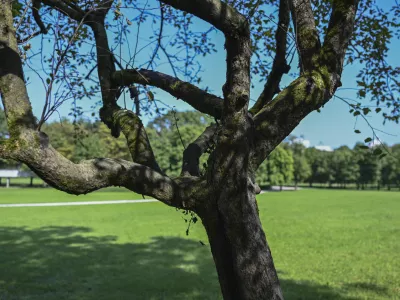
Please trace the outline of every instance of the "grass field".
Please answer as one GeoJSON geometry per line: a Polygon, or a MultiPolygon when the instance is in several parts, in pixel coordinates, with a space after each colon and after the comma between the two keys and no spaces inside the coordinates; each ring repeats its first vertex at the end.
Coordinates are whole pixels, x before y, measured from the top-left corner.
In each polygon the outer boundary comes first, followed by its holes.
{"type": "MultiPolygon", "coordinates": [[[[199,241],[207,242],[201,223],[191,229],[189,237],[185,236],[186,226],[181,213],[160,203],[85,206],[8,208],[0,208],[0,300],[44,300],[63,299],[67,300],[196,299],[221,299],[215,270],[208,246],[202,246],[199,241]]],[[[334,300],[367,299],[400,299],[400,192],[302,190],[297,192],[269,193],[258,196],[260,213],[280,276],[286,299],[321,299],[334,300]]],[[[0,203],[52,202],[82,200],[140,199],[135,194],[110,190],[82,197],[69,196],[50,189],[0,189],[0,203]]]]}

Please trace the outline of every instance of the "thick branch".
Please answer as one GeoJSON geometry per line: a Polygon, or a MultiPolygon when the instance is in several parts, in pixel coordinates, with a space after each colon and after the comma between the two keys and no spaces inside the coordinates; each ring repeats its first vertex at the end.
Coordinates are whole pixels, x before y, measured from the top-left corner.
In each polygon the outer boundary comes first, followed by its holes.
{"type": "Polygon", "coordinates": [[[103,106],[114,106],[117,100],[116,97],[117,91],[116,87],[113,85],[111,77],[116,70],[114,62],[114,57],[110,49],[108,42],[107,34],[104,23],[104,17],[89,24],[93,31],[95,39],[97,56],[98,76],[100,83],[102,96],[103,106]]]}
{"type": "Polygon", "coordinates": [[[213,25],[224,33],[226,39],[225,46],[227,53],[227,79],[223,89],[224,95],[224,117],[239,112],[244,116],[247,112],[247,107],[249,99],[250,89],[250,68],[251,46],[250,31],[248,21],[245,17],[229,5],[219,0],[194,0],[190,1],[170,0],[162,0],[162,2],[170,5],[177,9],[190,13],[200,18],[213,25]]]}
{"type": "Polygon", "coordinates": [[[294,26],[295,32],[296,44],[298,49],[300,60],[300,68],[302,72],[311,70],[313,67],[313,61],[315,54],[317,54],[320,48],[320,42],[317,29],[316,30],[314,15],[312,9],[310,0],[289,0],[294,26]]]}
{"type": "Polygon", "coordinates": [[[139,70],[128,70],[116,71],[112,76],[114,84],[120,86],[129,86],[134,83],[145,85],[149,85],[157,87],[186,102],[199,111],[210,115],[218,119],[220,118],[222,114],[223,100],[215,95],[210,94],[191,84],[180,80],[174,77],[158,72],[143,69],[139,70]]]}
{"type": "Polygon", "coordinates": [[[42,20],[40,16],[39,11],[41,5],[39,0],[36,0],[32,1],[32,13],[35,21],[39,27],[40,29],[40,33],[46,34],[48,31],[42,20]]]}
{"type": "Polygon", "coordinates": [[[251,108],[250,113],[254,114],[258,112],[264,105],[271,101],[274,95],[280,92],[279,87],[283,74],[287,74],[290,70],[290,66],[288,65],[286,60],[287,42],[287,35],[290,18],[290,13],[288,0],[280,0],[279,13],[279,18],[277,30],[275,35],[276,43],[276,52],[273,64],[272,69],[269,75],[266,83],[262,92],[254,106],[251,108]]]}
{"type": "Polygon", "coordinates": [[[305,75],[300,77],[294,81],[280,93],[276,96],[274,100],[262,108],[260,112],[255,115],[254,119],[256,131],[255,136],[255,147],[252,159],[252,165],[255,170],[258,166],[269,154],[300,122],[307,115],[314,110],[319,108],[323,105],[333,96],[330,92],[334,83],[332,79],[326,78],[324,74],[318,71],[313,71],[310,76],[305,75]]]}
{"type": "MultiPolygon", "coordinates": [[[[312,111],[319,108],[332,98],[336,90],[341,84],[340,79],[343,66],[343,62],[350,38],[354,30],[354,23],[359,0],[334,0],[333,9],[327,34],[323,48],[316,52],[314,48],[308,48],[312,54],[312,64],[306,66],[306,72],[284,90],[271,102],[265,106],[255,117],[256,134],[255,149],[252,158],[253,169],[257,167],[267,156],[299,123],[305,117],[312,111]]],[[[292,0],[292,11],[298,18],[302,15],[302,19],[297,22],[297,31],[300,32],[303,26],[310,34],[310,46],[319,44],[318,40],[313,40],[315,26],[309,1],[302,0],[298,1],[292,0]],[[299,4],[303,2],[303,9],[299,4]]]]}
{"type": "Polygon", "coordinates": [[[219,0],[193,0],[189,1],[173,0],[161,0],[161,2],[168,4],[175,8],[192,14],[198,17],[211,24],[221,31],[226,35],[233,35],[237,36],[238,30],[242,29],[244,25],[246,26],[247,22],[246,18],[229,5],[219,0]]]}
{"type": "Polygon", "coordinates": [[[12,137],[17,137],[22,128],[35,128],[35,120],[32,112],[31,105],[26,90],[23,73],[21,60],[18,52],[18,48],[15,30],[13,26],[13,20],[11,6],[11,1],[7,0],[0,0],[0,82],[0,92],[8,124],[9,131],[12,137]]]}
{"type": "Polygon", "coordinates": [[[55,9],[59,11],[65,15],[79,22],[85,17],[85,12],[82,11],[79,7],[75,6],[68,5],[68,2],[73,3],[69,1],[57,0],[40,0],[42,3],[55,9]]]}
{"type": "Polygon", "coordinates": [[[343,1],[345,0],[333,0],[333,6],[327,33],[324,42],[321,60],[327,65],[330,72],[334,72],[338,74],[342,74],[344,60],[347,48],[349,44],[352,35],[355,22],[355,17],[357,9],[360,0],[343,1]]]}
{"type": "Polygon", "coordinates": [[[76,195],[88,193],[98,189],[110,186],[123,186],[135,192],[154,197],[168,205],[181,208],[192,208],[193,204],[189,199],[186,203],[188,190],[184,184],[180,184],[148,167],[139,164],[121,160],[100,158],[91,160],[83,161],[78,164],[73,163],[57,152],[49,143],[48,137],[43,132],[26,131],[12,153],[12,158],[25,163],[39,176],[46,182],[57,189],[76,195]]]}
{"type": "Polygon", "coordinates": [[[194,176],[200,176],[199,160],[202,154],[215,142],[216,136],[217,125],[214,124],[207,127],[203,133],[193,142],[186,148],[183,154],[183,160],[181,176],[187,176],[189,175],[194,176]]]}
{"type": "Polygon", "coordinates": [[[116,106],[108,108],[104,107],[100,110],[101,119],[110,127],[115,138],[119,136],[119,131],[122,131],[126,138],[129,151],[134,162],[147,166],[158,172],[162,172],[158,165],[155,158],[146,132],[140,118],[131,111],[122,109],[116,106]]]}

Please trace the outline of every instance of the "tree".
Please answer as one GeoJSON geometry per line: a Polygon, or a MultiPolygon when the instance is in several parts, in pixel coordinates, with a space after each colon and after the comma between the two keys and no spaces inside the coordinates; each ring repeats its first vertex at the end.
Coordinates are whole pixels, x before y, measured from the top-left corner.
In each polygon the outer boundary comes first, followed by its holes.
{"type": "Polygon", "coordinates": [[[279,145],[270,155],[267,160],[268,179],[271,185],[276,185],[280,186],[280,190],[282,190],[282,186],[292,181],[293,179],[293,158],[292,154],[290,150],[285,150],[285,148],[279,145]]]}
{"type": "Polygon", "coordinates": [[[397,157],[396,159],[396,152],[394,152],[394,154],[392,149],[388,148],[390,152],[389,153],[389,154],[383,157],[380,162],[380,179],[383,186],[386,186],[388,190],[391,190],[392,185],[395,185],[397,180],[398,175],[400,170],[399,167],[399,162],[397,157]]]}
{"type": "Polygon", "coordinates": [[[330,153],[325,151],[321,151],[313,147],[306,149],[306,156],[311,168],[311,174],[308,180],[311,188],[313,183],[325,183],[329,181],[331,176],[331,171],[329,167],[330,153]]]}
{"type": "Polygon", "coordinates": [[[293,154],[293,176],[295,184],[295,188],[297,189],[298,183],[303,182],[305,182],[311,175],[311,168],[309,163],[305,155],[306,147],[302,144],[295,141],[293,141],[290,145],[289,147],[291,150],[293,154]]]}
{"type": "Polygon", "coordinates": [[[359,171],[359,166],[357,162],[356,156],[354,154],[351,149],[346,146],[342,146],[335,150],[332,155],[330,169],[332,170],[334,181],[338,184],[340,184],[346,187],[346,184],[349,183],[356,182],[358,177],[359,171]]]}
{"type": "Polygon", "coordinates": [[[356,152],[357,161],[359,166],[359,175],[357,181],[359,188],[361,184],[361,189],[365,189],[365,184],[374,184],[380,182],[380,165],[378,157],[371,151],[366,151],[361,143],[357,143],[354,148],[356,152]]]}
{"type": "MultiPolygon", "coordinates": [[[[123,186],[135,192],[156,198],[168,205],[198,213],[206,230],[217,270],[224,299],[284,299],[268,244],[259,219],[255,196],[260,190],[255,181],[255,170],[310,112],[319,109],[333,97],[341,81],[346,52],[348,63],[360,63],[359,98],[368,95],[379,104],[390,104],[390,111],[383,115],[389,120],[398,120],[399,110],[398,87],[394,83],[400,71],[385,62],[391,37],[397,34],[398,5],[388,12],[381,9],[371,0],[340,0],[328,1],[286,0],[275,1],[161,0],[158,15],[153,7],[142,7],[135,1],[101,1],[34,0],[32,11],[21,1],[0,0],[0,91],[11,138],[0,142],[0,157],[14,159],[26,164],[47,183],[60,190],[74,194],[83,194],[108,186],[123,186]],[[101,93],[100,118],[109,128],[114,137],[124,134],[132,161],[107,158],[97,158],[74,163],[54,149],[48,136],[44,133],[43,124],[66,101],[98,98],[101,93]],[[180,176],[172,179],[161,170],[140,117],[158,102],[151,87],[159,88],[218,121],[204,130],[183,152],[180,176]],[[54,47],[43,59],[42,77],[46,92],[42,114],[38,119],[34,117],[28,95],[23,68],[32,58],[30,39],[42,34],[51,36],[50,43],[54,47]],[[209,33],[216,29],[225,36],[226,66],[226,80],[221,98],[195,85],[201,83],[196,57],[212,53],[215,49],[209,33]],[[125,37],[133,20],[138,26],[149,18],[159,25],[149,60],[139,64],[138,50],[124,61],[110,44],[113,40],[120,44],[129,41],[125,37]],[[296,79],[281,91],[280,80],[290,69],[286,58],[293,53],[291,49],[297,50],[298,64],[296,79]],[[266,82],[263,91],[249,110],[251,73],[266,82]],[[155,70],[160,52],[171,66],[172,76],[155,70]],[[199,159],[212,143],[211,152],[204,175],[199,169],[199,159]],[[133,102],[133,111],[121,106],[116,101],[128,92],[133,102]],[[175,39],[167,43],[163,37],[164,26],[176,29],[175,39]],[[203,20],[204,31],[199,32],[192,28],[194,16],[203,20]],[[135,18],[124,17],[124,6],[136,12],[135,18]],[[277,18],[267,13],[275,8],[280,9],[277,18]],[[291,16],[294,29],[289,29],[291,16]],[[273,63],[267,59],[274,56],[273,63]],[[386,14],[395,15],[389,19],[386,14]]],[[[82,110],[77,103],[72,114],[78,116],[82,110]]]]}

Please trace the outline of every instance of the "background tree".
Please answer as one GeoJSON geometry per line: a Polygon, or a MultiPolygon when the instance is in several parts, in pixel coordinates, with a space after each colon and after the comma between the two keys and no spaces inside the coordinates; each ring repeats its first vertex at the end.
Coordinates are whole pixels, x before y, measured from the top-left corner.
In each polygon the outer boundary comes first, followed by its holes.
{"type": "Polygon", "coordinates": [[[329,166],[329,157],[330,153],[326,151],[322,151],[313,147],[306,149],[306,156],[311,168],[311,174],[308,180],[310,187],[312,187],[314,183],[326,183],[330,180],[331,172],[329,166]]]}
{"type": "MultiPolygon", "coordinates": [[[[278,1],[162,0],[144,8],[135,1],[91,1],[37,0],[27,3],[0,0],[0,87],[2,102],[5,110],[10,138],[0,140],[0,157],[24,162],[52,187],[74,194],[83,194],[108,186],[123,186],[133,191],[154,197],[168,205],[198,213],[207,232],[224,299],[284,299],[268,244],[259,219],[255,196],[260,190],[255,181],[255,170],[310,112],[319,109],[332,98],[340,86],[344,62],[361,64],[359,97],[371,96],[379,104],[390,108],[381,111],[387,120],[399,120],[398,80],[399,70],[385,62],[391,36],[397,35],[399,10],[396,2],[393,9],[385,12],[371,0],[338,0],[330,1],[282,0],[278,1]],[[125,136],[132,161],[99,157],[74,163],[55,150],[42,126],[64,102],[74,99],[73,117],[79,116],[82,110],[76,100],[101,98],[99,116],[114,137],[125,136]],[[180,176],[172,179],[159,166],[140,116],[152,109],[157,110],[154,91],[148,86],[161,89],[215,119],[217,124],[208,127],[183,151],[180,176]],[[219,97],[197,86],[201,80],[196,56],[212,53],[215,49],[208,33],[217,30],[225,36],[226,66],[226,79],[219,97]],[[118,45],[128,42],[129,26],[134,21],[137,27],[149,19],[159,25],[154,36],[155,45],[145,63],[138,63],[139,48],[126,59],[117,55],[118,45]],[[42,113],[37,119],[33,114],[27,91],[23,67],[35,69],[31,61],[40,57],[40,76],[46,91],[42,113]],[[287,87],[280,87],[281,77],[289,72],[290,67],[286,59],[297,52],[298,67],[293,74],[295,78],[287,87]],[[266,83],[264,89],[250,109],[251,73],[266,83]],[[42,36],[50,37],[51,53],[34,52],[30,39],[42,36]],[[209,149],[213,143],[204,175],[199,166],[200,156],[209,149]],[[160,72],[159,51],[171,67],[170,75],[160,72]],[[163,38],[164,27],[176,28],[174,38],[168,42],[163,38]],[[204,28],[201,32],[194,31],[192,25],[195,17],[202,20],[204,28]],[[117,100],[126,100],[127,91],[133,103],[132,110],[117,100]],[[132,9],[136,17],[127,19],[124,8],[132,9]],[[278,16],[271,13],[278,8],[278,16]]],[[[364,108],[355,104],[354,115],[364,108]]]]}
{"type": "Polygon", "coordinates": [[[374,155],[371,151],[365,151],[361,143],[357,143],[353,150],[356,152],[356,157],[359,167],[359,175],[357,181],[358,185],[361,189],[365,189],[367,184],[377,184],[380,179],[380,165],[378,157],[374,155]]]}
{"type": "Polygon", "coordinates": [[[278,185],[282,191],[283,184],[284,185],[292,182],[293,178],[293,157],[291,151],[286,149],[281,146],[279,146],[273,150],[267,160],[267,170],[269,183],[272,185],[278,185]]]}
{"type": "Polygon", "coordinates": [[[330,168],[333,174],[334,182],[341,185],[345,188],[347,183],[352,183],[356,182],[358,177],[359,171],[359,166],[357,162],[356,158],[351,149],[346,146],[342,146],[335,150],[332,154],[330,168]]]}
{"type": "Polygon", "coordinates": [[[305,154],[306,150],[306,147],[302,144],[298,142],[294,141],[296,142],[291,143],[289,149],[292,149],[291,150],[293,154],[293,177],[295,185],[296,190],[298,186],[298,183],[302,183],[306,181],[311,175],[311,167],[307,159],[305,154]]]}
{"type": "Polygon", "coordinates": [[[400,160],[398,160],[400,157],[396,157],[396,151],[394,154],[392,149],[388,147],[389,154],[384,157],[380,160],[380,176],[381,183],[382,185],[387,187],[388,190],[391,190],[392,185],[395,185],[400,171],[399,164],[400,164],[400,160]]]}

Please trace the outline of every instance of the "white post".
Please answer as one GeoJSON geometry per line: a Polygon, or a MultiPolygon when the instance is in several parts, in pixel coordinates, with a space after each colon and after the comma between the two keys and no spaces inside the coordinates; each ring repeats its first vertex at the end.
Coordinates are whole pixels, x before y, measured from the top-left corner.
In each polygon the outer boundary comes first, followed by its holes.
{"type": "Polygon", "coordinates": [[[10,184],[10,178],[7,178],[6,187],[7,188],[9,188],[10,184]]]}

